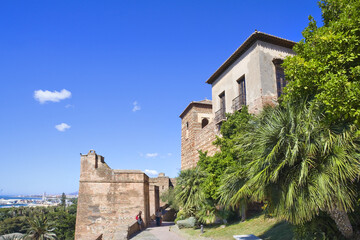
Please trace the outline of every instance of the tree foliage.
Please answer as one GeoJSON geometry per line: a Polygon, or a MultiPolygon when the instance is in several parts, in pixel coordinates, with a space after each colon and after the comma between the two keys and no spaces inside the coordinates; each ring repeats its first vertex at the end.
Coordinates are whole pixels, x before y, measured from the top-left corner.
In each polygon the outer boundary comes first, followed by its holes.
{"type": "Polygon", "coordinates": [[[175,188],[176,194],[176,200],[180,207],[187,217],[195,216],[201,204],[201,203],[205,202],[205,198],[204,193],[201,189],[201,185],[205,175],[198,167],[193,169],[189,169],[181,171],[177,179],[177,184],[175,188]]]}
{"type": "Polygon", "coordinates": [[[318,214],[320,210],[325,211],[339,224],[339,219],[333,216],[347,218],[346,213],[353,210],[356,204],[356,186],[360,171],[359,154],[360,150],[359,139],[356,126],[344,124],[330,125],[326,122],[320,108],[315,104],[302,103],[297,105],[289,105],[285,107],[267,108],[260,117],[259,125],[255,131],[250,132],[242,138],[244,142],[240,144],[243,148],[254,152],[254,159],[246,165],[249,181],[239,190],[238,195],[252,195],[255,199],[268,199],[272,211],[278,216],[296,224],[302,224],[310,220],[318,214]],[[253,142],[250,148],[248,144],[249,140],[253,142]]]}
{"type": "Polygon", "coordinates": [[[223,123],[220,131],[221,137],[218,136],[214,144],[222,150],[214,154],[214,156],[207,156],[207,154],[200,151],[199,154],[199,160],[198,165],[202,171],[206,172],[206,176],[202,184],[202,188],[207,198],[217,203],[221,197],[220,193],[223,197],[224,192],[219,192],[218,190],[221,184],[224,174],[228,175],[227,169],[234,165],[243,165],[241,164],[248,154],[240,148],[236,147],[238,141],[238,137],[251,130],[255,123],[256,118],[248,113],[247,107],[244,107],[241,112],[237,112],[227,115],[227,121],[223,123]]]}
{"type": "Polygon", "coordinates": [[[310,100],[315,100],[323,104],[328,120],[337,122],[346,121],[354,121],[360,125],[360,17],[360,1],[356,0],[327,0],[319,2],[322,12],[323,26],[318,27],[316,22],[311,16],[308,27],[303,32],[304,39],[294,46],[296,56],[287,58],[284,62],[285,73],[288,81],[284,97],[285,102],[296,102],[305,96],[310,100]]]}
{"type": "MultiPolygon", "coordinates": [[[[338,230],[344,235],[352,235],[350,218],[354,226],[358,226],[359,221],[349,217],[357,206],[358,182],[360,174],[360,140],[357,126],[347,122],[335,124],[326,120],[321,104],[315,101],[308,102],[303,100],[301,103],[265,108],[261,114],[248,121],[244,131],[239,134],[235,133],[229,138],[233,143],[233,152],[237,152],[236,159],[232,165],[226,167],[217,191],[222,205],[235,207],[246,204],[247,201],[267,201],[267,211],[277,217],[285,219],[300,226],[316,218],[320,212],[324,212],[333,219],[327,222],[335,222],[338,230]]],[[[235,113],[232,117],[240,118],[240,114],[235,113]]],[[[226,142],[225,136],[221,141],[226,142]]]]}
{"type": "Polygon", "coordinates": [[[29,225],[27,221],[26,222],[27,218],[23,216],[20,216],[16,217],[11,217],[7,218],[0,222],[0,235],[8,234],[13,233],[26,233],[26,231],[29,225]]]}
{"type": "Polygon", "coordinates": [[[65,210],[66,206],[66,194],[64,193],[62,193],[61,200],[61,204],[64,208],[65,210]]]}
{"type": "Polygon", "coordinates": [[[30,223],[40,226],[48,226],[48,230],[54,229],[50,232],[56,234],[56,239],[69,240],[74,239],[76,219],[76,214],[77,204],[73,204],[64,211],[64,209],[62,206],[58,207],[30,207],[8,208],[0,208],[0,235],[8,234],[13,233],[27,233],[31,225],[30,223]]]}
{"type": "Polygon", "coordinates": [[[34,217],[30,219],[28,219],[30,225],[27,232],[25,239],[34,240],[43,240],[50,239],[48,240],[56,239],[56,235],[54,232],[55,228],[52,223],[48,221],[48,219],[45,215],[41,214],[34,217]]]}

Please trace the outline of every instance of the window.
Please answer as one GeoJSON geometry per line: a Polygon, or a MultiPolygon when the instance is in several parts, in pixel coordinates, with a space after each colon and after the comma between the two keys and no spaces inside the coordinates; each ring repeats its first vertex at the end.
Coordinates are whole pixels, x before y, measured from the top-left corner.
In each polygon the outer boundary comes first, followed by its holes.
{"type": "Polygon", "coordinates": [[[226,91],[222,92],[219,96],[220,109],[219,110],[215,112],[215,122],[218,123],[226,119],[225,117],[226,109],[225,96],[225,92],[226,91]]]}
{"type": "Polygon", "coordinates": [[[242,107],[242,106],[246,105],[246,90],[245,79],[245,75],[242,76],[242,77],[237,80],[238,85],[238,89],[239,93],[237,97],[232,100],[232,107],[234,112],[237,111],[239,111],[242,107]]]}
{"type": "Polygon", "coordinates": [[[283,60],[281,59],[274,59],[273,62],[275,66],[276,83],[277,89],[277,94],[279,98],[283,93],[283,90],[287,83],[285,79],[284,69],[283,69],[281,65],[283,62],[283,60]]]}
{"type": "Polygon", "coordinates": [[[220,109],[223,109],[224,113],[226,108],[225,99],[225,91],[223,92],[219,95],[220,101],[220,109]]]}
{"type": "Polygon", "coordinates": [[[208,125],[209,121],[207,118],[203,118],[205,119],[202,119],[202,124],[201,122],[202,128],[203,128],[208,125]]]}
{"type": "Polygon", "coordinates": [[[239,88],[239,92],[240,104],[242,105],[246,105],[246,93],[245,80],[245,76],[243,76],[237,81],[238,83],[239,88]]]}

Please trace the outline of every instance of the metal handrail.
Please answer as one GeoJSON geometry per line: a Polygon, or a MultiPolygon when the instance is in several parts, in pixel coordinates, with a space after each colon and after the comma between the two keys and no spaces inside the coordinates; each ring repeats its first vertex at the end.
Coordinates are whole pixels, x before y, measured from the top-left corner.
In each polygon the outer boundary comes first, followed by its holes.
{"type": "Polygon", "coordinates": [[[215,112],[215,122],[217,123],[222,121],[226,119],[225,113],[225,109],[224,108],[220,108],[219,110],[215,112]]]}
{"type": "Polygon", "coordinates": [[[233,111],[237,111],[241,109],[242,107],[242,106],[246,105],[246,99],[245,95],[240,95],[238,96],[232,100],[232,105],[233,111]]]}

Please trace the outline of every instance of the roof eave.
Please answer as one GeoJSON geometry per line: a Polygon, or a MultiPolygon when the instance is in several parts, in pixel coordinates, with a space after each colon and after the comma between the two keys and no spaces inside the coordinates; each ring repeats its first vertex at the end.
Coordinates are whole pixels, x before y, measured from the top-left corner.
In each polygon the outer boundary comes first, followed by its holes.
{"type": "Polygon", "coordinates": [[[253,43],[259,40],[277,45],[285,47],[292,49],[292,47],[297,43],[283,38],[282,38],[256,31],[248,37],[242,45],[224,62],[206,82],[206,83],[211,84],[229,67],[247,50],[251,47],[253,43]]]}
{"type": "Polygon", "coordinates": [[[207,103],[201,102],[192,101],[185,109],[180,115],[179,117],[181,118],[185,117],[184,116],[187,112],[189,110],[195,105],[203,105],[212,106],[212,103],[211,102],[207,103]]]}

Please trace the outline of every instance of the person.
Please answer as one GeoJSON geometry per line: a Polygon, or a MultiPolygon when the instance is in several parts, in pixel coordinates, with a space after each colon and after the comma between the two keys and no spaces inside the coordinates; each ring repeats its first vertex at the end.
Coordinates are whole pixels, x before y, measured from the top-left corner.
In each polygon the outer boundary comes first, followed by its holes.
{"type": "Polygon", "coordinates": [[[140,232],[142,229],[142,218],[141,217],[142,211],[139,211],[138,215],[136,217],[137,222],[139,226],[140,232]]]}
{"type": "Polygon", "coordinates": [[[156,215],[156,222],[157,226],[160,226],[161,224],[161,218],[162,212],[160,207],[158,210],[157,208],[156,215]]]}

